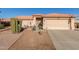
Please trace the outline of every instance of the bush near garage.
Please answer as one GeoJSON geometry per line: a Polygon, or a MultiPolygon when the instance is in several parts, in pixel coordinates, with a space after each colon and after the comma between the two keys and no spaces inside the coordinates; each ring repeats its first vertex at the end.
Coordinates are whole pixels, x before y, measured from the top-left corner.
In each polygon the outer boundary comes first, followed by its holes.
{"type": "Polygon", "coordinates": [[[2,24],[0,24],[0,29],[4,29],[4,25],[2,24]]]}

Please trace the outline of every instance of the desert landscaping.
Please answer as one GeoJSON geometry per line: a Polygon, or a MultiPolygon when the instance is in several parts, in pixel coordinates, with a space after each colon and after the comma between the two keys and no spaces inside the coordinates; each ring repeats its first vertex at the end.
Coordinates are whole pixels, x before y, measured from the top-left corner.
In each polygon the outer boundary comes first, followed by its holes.
{"type": "Polygon", "coordinates": [[[50,14],[44,15],[40,14],[42,15],[34,14],[36,15],[28,16],[19,16],[15,18],[11,18],[6,20],[4,19],[0,19],[0,50],[69,50],[67,49],[71,50],[75,50],[79,49],[79,48],[78,44],[79,45],[78,41],[79,43],[79,36],[78,38],[79,32],[79,25],[78,21],[76,24],[75,19],[75,17],[71,15],[67,14],[50,14]]]}
{"type": "Polygon", "coordinates": [[[20,40],[18,40],[8,49],[13,49],[17,50],[21,49],[22,50],[55,50],[55,47],[50,38],[47,32],[41,32],[40,34],[37,32],[35,32],[31,30],[24,30],[24,33],[22,35],[19,39],[20,40]]]}
{"type": "Polygon", "coordinates": [[[2,32],[1,30],[0,35],[0,43],[1,41],[0,46],[0,50],[7,50],[5,49],[14,50],[55,50],[56,49],[49,36],[47,32],[41,32],[41,34],[40,34],[37,32],[33,32],[32,30],[28,29],[24,30],[24,31],[20,33],[16,33],[16,34],[11,32],[11,30],[7,30],[2,32]],[[8,35],[7,36],[7,34],[8,34],[8,35]]]}

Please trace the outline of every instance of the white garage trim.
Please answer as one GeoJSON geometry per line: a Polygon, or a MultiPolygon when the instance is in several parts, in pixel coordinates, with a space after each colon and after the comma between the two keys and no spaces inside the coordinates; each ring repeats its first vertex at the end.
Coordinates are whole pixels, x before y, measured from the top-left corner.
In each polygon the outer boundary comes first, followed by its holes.
{"type": "Polygon", "coordinates": [[[60,30],[69,30],[70,29],[70,25],[68,24],[68,20],[58,20],[54,19],[56,20],[51,19],[53,20],[47,19],[45,19],[44,23],[44,27],[42,28],[46,29],[50,29],[55,30],[53,29],[60,30]]]}

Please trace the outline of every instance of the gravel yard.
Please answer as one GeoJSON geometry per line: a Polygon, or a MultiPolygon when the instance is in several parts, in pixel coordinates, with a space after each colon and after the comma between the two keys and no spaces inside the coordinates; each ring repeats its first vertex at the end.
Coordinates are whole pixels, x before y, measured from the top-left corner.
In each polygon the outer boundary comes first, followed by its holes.
{"type": "Polygon", "coordinates": [[[31,30],[25,30],[23,34],[20,38],[21,39],[19,39],[8,49],[17,50],[55,50],[55,48],[47,32],[42,32],[40,35],[38,32],[34,32],[31,30]]]}

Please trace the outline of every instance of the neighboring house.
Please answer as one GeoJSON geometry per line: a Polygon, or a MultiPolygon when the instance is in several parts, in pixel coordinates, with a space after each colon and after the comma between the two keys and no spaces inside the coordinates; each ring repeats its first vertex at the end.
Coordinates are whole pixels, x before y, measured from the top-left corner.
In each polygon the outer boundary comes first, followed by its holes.
{"type": "Polygon", "coordinates": [[[5,25],[6,26],[10,26],[10,18],[1,18],[0,21],[0,23],[5,25]]]}
{"type": "Polygon", "coordinates": [[[0,22],[10,22],[10,18],[2,18],[1,17],[0,22]]]}
{"type": "Polygon", "coordinates": [[[17,19],[22,20],[22,27],[29,26],[37,26],[38,28],[38,26],[41,22],[43,29],[54,30],[71,30],[75,29],[74,24],[75,17],[73,15],[67,14],[35,14],[31,16],[18,16],[15,18],[19,18],[17,19]]]}

